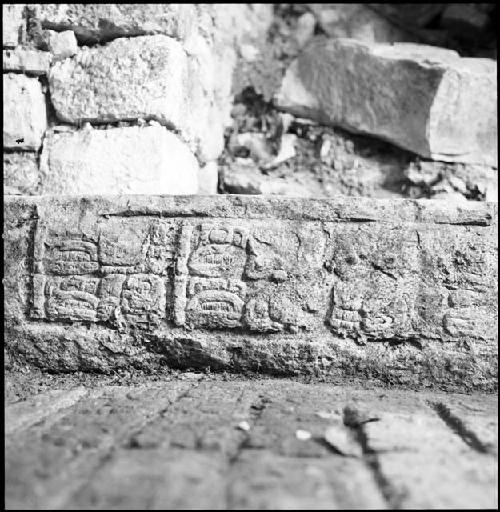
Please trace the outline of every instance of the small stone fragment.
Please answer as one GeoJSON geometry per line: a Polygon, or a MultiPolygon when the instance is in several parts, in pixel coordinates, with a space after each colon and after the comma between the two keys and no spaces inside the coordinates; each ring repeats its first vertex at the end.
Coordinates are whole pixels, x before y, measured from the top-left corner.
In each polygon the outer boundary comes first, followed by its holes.
{"type": "Polygon", "coordinates": [[[78,51],[78,44],[74,32],[70,30],[59,32],[48,30],[48,46],[49,50],[57,60],[63,59],[74,56],[78,51]]]}
{"type": "Polygon", "coordinates": [[[277,166],[286,161],[296,156],[295,148],[295,144],[297,139],[296,135],[292,134],[283,134],[281,141],[280,149],[278,153],[270,162],[263,165],[262,168],[267,170],[277,166]]]}
{"type": "Polygon", "coordinates": [[[294,37],[296,41],[299,48],[304,47],[313,35],[315,30],[316,20],[313,14],[309,12],[306,12],[299,17],[297,21],[297,26],[295,30],[294,37]]]}
{"type": "Polygon", "coordinates": [[[3,143],[5,148],[29,150],[38,150],[42,143],[42,139],[47,126],[46,106],[41,84],[37,79],[20,74],[3,74],[3,100],[4,108],[3,143]]]}
{"type": "Polygon", "coordinates": [[[304,441],[311,439],[311,437],[312,437],[310,432],[305,430],[299,430],[301,429],[297,430],[296,430],[295,434],[297,439],[304,441]]]}
{"type": "Polygon", "coordinates": [[[247,421],[243,421],[239,423],[238,422],[237,428],[244,431],[249,431],[251,427],[247,421]]]}

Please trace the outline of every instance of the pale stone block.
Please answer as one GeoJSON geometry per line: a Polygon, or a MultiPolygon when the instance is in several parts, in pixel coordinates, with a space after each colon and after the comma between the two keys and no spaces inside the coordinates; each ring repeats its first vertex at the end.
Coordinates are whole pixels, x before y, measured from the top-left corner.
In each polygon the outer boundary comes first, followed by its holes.
{"type": "Polygon", "coordinates": [[[217,194],[218,182],[218,166],[216,161],[210,161],[204,166],[200,168],[198,180],[199,183],[198,194],[203,195],[210,195],[217,194]]]}
{"type": "Polygon", "coordinates": [[[41,194],[48,194],[195,194],[198,189],[198,163],[186,144],[176,135],[161,126],[113,128],[105,130],[90,129],[64,133],[49,133],[43,148],[40,166],[41,174],[41,194]]]}
{"type": "Polygon", "coordinates": [[[39,179],[38,158],[36,153],[32,152],[15,152],[13,153],[4,153],[3,166],[4,193],[11,194],[36,194],[38,189],[39,179]]]}
{"type": "Polygon", "coordinates": [[[11,50],[3,50],[3,71],[18,72],[22,72],[34,75],[47,75],[51,63],[52,55],[48,52],[36,50],[26,49],[18,47],[18,48],[11,50]]]}
{"type": "Polygon", "coordinates": [[[51,69],[49,76],[52,103],[59,118],[69,123],[94,122],[112,122],[142,118],[156,120],[166,126],[177,129],[193,150],[199,151],[202,161],[216,158],[223,148],[223,133],[222,120],[218,110],[211,107],[213,92],[210,83],[205,84],[209,78],[212,82],[215,70],[203,61],[203,55],[210,57],[209,51],[199,45],[189,58],[179,42],[167,36],[157,35],[116,40],[105,46],[81,50],[75,58],[57,62],[51,69]]]}
{"type": "Polygon", "coordinates": [[[74,32],[70,30],[59,32],[48,30],[48,45],[49,51],[53,54],[56,59],[63,59],[74,56],[78,51],[78,44],[74,32]]]}
{"type": "Polygon", "coordinates": [[[19,43],[19,36],[23,23],[23,18],[24,4],[2,4],[2,33],[3,47],[16,47],[19,43]]]}
{"type": "Polygon", "coordinates": [[[424,157],[444,161],[482,164],[498,167],[497,135],[497,75],[496,62],[489,59],[462,58],[454,51],[429,46],[402,43],[393,45],[364,43],[350,39],[325,40],[321,38],[307,48],[289,68],[276,99],[281,108],[353,131],[367,134],[381,138],[424,157]]]}
{"type": "Polygon", "coordinates": [[[45,98],[41,83],[35,78],[31,78],[21,74],[4,74],[3,79],[4,122],[3,131],[3,141],[4,147],[9,148],[36,150],[41,146],[43,136],[47,126],[47,119],[45,98]]]}

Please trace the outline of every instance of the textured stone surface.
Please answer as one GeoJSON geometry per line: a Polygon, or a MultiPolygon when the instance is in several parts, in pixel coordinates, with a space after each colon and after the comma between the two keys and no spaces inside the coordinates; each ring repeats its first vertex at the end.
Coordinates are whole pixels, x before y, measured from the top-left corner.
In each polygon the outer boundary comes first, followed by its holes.
{"type": "Polygon", "coordinates": [[[44,28],[56,30],[73,30],[82,44],[88,44],[103,43],[119,37],[131,37],[152,34],[165,34],[175,38],[186,39],[197,27],[199,6],[192,4],[38,4],[36,13],[44,28]]]}
{"type": "Polygon", "coordinates": [[[329,37],[336,38],[353,38],[361,41],[372,42],[389,43],[406,41],[411,42],[415,40],[414,36],[396,26],[389,21],[372,10],[368,6],[361,4],[331,4],[324,3],[320,4],[306,4],[316,17],[320,26],[329,37]]]}
{"type": "Polygon", "coordinates": [[[5,287],[6,344],[12,357],[50,370],[109,370],[121,367],[156,368],[163,365],[288,374],[307,374],[330,379],[359,378],[410,385],[465,389],[495,389],[497,373],[497,259],[497,206],[489,203],[443,204],[438,201],[380,201],[364,199],[309,200],[229,196],[193,197],[128,196],[111,198],[6,198],[5,287]]]}
{"type": "Polygon", "coordinates": [[[328,40],[321,38],[309,46],[289,68],[277,98],[278,104],[283,108],[304,116],[311,116],[321,121],[338,125],[350,130],[377,136],[424,157],[447,161],[483,164],[498,167],[497,142],[497,114],[496,61],[489,59],[460,58],[456,52],[424,45],[402,44],[388,45],[363,43],[350,39],[328,40]]]}
{"type": "MultiPolygon", "coordinates": [[[[496,396],[404,392],[295,382],[290,380],[223,380],[212,375],[192,375],[195,379],[177,380],[166,378],[144,384],[146,377],[132,385],[113,385],[83,380],[68,388],[56,388],[42,394],[25,396],[23,402],[6,403],[5,494],[7,509],[163,509],[259,509],[336,509],[493,508],[498,506],[497,479],[497,454],[471,445],[465,432],[456,429],[434,406],[445,408],[459,402],[463,410],[473,410],[480,420],[495,422],[498,411],[496,396]],[[337,445],[326,442],[326,433],[335,430],[356,452],[349,456],[343,455],[337,445]],[[66,401],[67,408],[47,416],[46,403],[51,394],[55,399],[50,405],[54,410],[66,401]],[[11,418],[25,418],[28,411],[31,421],[13,431],[11,418]],[[297,439],[298,429],[310,434],[306,440],[297,439]],[[244,421],[248,430],[237,428],[244,421]],[[40,420],[32,424],[37,413],[40,420]]],[[[477,425],[470,426],[469,437],[478,438],[483,432],[477,425]]],[[[458,420],[465,418],[460,410],[458,420]]]]}
{"type": "Polygon", "coordinates": [[[20,48],[17,48],[13,50],[3,50],[3,71],[14,72],[22,72],[35,75],[46,75],[48,72],[52,58],[51,54],[43,51],[20,48]]]}
{"type": "Polygon", "coordinates": [[[157,35],[115,40],[105,46],[82,50],[75,58],[56,63],[51,69],[49,77],[52,103],[59,118],[69,123],[92,122],[107,122],[145,118],[154,119],[161,123],[179,130],[184,139],[201,152],[204,159],[216,158],[223,147],[222,123],[213,117],[217,115],[210,103],[214,88],[206,81],[214,77],[200,62],[200,40],[193,57],[189,57],[179,42],[165,35],[157,35]]]}
{"type": "Polygon", "coordinates": [[[20,41],[20,33],[23,23],[23,16],[24,4],[2,4],[2,33],[3,47],[14,47],[18,45],[20,41]]]}
{"type": "Polygon", "coordinates": [[[4,153],[3,160],[3,178],[4,194],[32,195],[38,193],[39,187],[39,178],[38,155],[32,152],[13,152],[11,153],[4,153]]]}
{"type": "Polygon", "coordinates": [[[198,189],[198,163],[188,147],[178,136],[161,126],[110,128],[105,130],[87,129],[64,133],[49,133],[44,144],[40,163],[41,185],[41,193],[78,195],[87,194],[195,194],[198,189]]]}
{"type": "Polygon", "coordinates": [[[41,145],[43,136],[47,126],[47,119],[45,99],[41,84],[37,79],[18,74],[3,74],[3,111],[4,115],[3,132],[3,146],[10,149],[20,149],[37,150],[41,145]]]}

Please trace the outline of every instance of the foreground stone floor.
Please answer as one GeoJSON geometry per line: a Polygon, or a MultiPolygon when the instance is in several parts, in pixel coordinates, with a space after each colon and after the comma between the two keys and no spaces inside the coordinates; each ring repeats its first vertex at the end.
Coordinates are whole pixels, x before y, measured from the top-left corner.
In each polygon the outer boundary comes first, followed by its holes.
{"type": "Polygon", "coordinates": [[[5,492],[7,509],[194,509],[198,508],[219,509],[312,509],[496,508],[498,427],[496,395],[464,395],[311,384],[283,379],[244,380],[221,376],[189,373],[155,379],[139,378],[120,386],[111,378],[75,381],[67,377],[45,376],[45,385],[37,387],[36,377],[24,376],[30,386],[16,384],[16,376],[7,376],[5,416],[6,450],[5,492]]]}

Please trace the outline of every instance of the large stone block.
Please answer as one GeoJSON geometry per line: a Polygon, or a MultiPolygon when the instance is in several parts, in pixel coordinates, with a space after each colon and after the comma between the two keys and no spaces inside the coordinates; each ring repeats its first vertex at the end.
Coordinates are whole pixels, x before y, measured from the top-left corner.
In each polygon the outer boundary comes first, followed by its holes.
{"type": "Polygon", "coordinates": [[[3,97],[4,107],[3,141],[4,147],[11,149],[17,149],[38,150],[42,143],[42,139],[47,126],[47,118],[45,98],[41,84],[36,78],[32,78],[19,74],[3,74],[3,97]]]}
{"type": "Polygon", "coordinates": [[[444,204],[438,201],[376,200],[357,198],[314,200],[238,196],[176,197],[175,196],[69,197],[7,198],[5,205],[5,289],[6,343],[11,358],[55,371],[68,370],[110,371],[119,367],[156,368],[161,365],[286,374],[307,374],[331,380],[356,377],[420,387],[493,390],[497,382],[497,204],[484,203],[444,204]]]}
{"type": "Polygon", "coordinates": [[[154,119],[167,126],[177,129],[183,138],[207,160],[216,158],[223,148],[223,127],[211,105],[213,90],[203,82],[214,77],[202,64],[203,48],[190,59],[179,42],[167,36],[155,35],[138,37],[130,39],[118,39],[105,46],[82,50],[73,58],[58,62],[52,67],[49,76],[51,99],[57,115],[60,119],[70,123],[92,122],[101,123],[145,118],[154,119]]]}
{"type": "Polygon", "coordinates": [[[40,165],[42,194],[112,194],[116,193],[131,194],[195,194],[198,188],[198,163],[186,144],[176,135],[161,126],[111,128],[104,130],[87,129],[66,133],[49,133],[44,144],[40,165]]]}
{"type": "Polygon", "coordinates": [[[454,51],[422,45],[406,44],[367,44],[349,39],[326,40],[319,39],[305,50],[287,71],[277,101],[282,108],[354,131],[382,138],[426,158],[454,162],[475,163],[498,167],[497,135],[497,77],[496,62],[489,59],[462,58],[454,51]]]}

